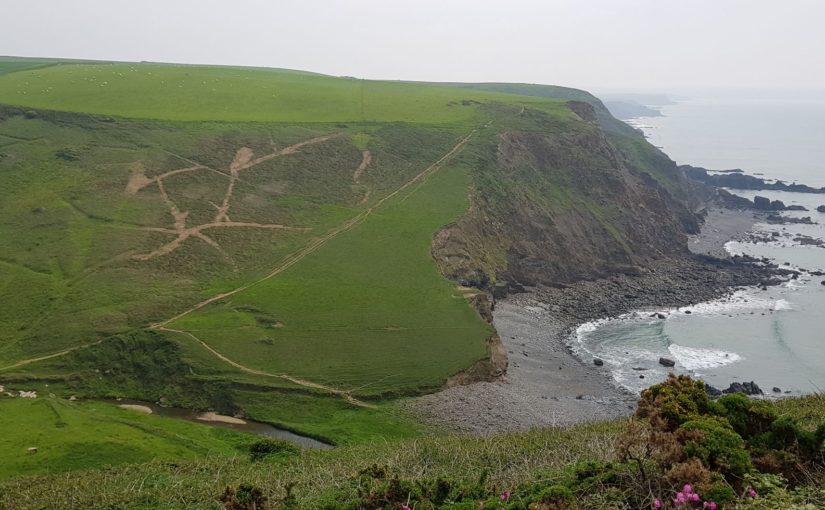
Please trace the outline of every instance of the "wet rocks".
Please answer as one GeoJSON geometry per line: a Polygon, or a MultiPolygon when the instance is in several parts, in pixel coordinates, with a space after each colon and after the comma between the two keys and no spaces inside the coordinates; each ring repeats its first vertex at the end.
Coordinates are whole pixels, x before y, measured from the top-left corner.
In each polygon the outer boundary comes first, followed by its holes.
{"type": "Polygon", "coordinates": [[[754,196],[754,205],[757,210],[768,211],[779,211],[788,210],[785,204],[780,200],[775,200],[771,201],[769,198],[761,196],[754,196]]]}
{"type": "Polygon", "coordinates": [[[721,391],[726,394],[735,393],[743,393],[746,395],[763,395],[764,393],[754,381],[742,383],[736,382],[730,384],[729,388],[721,391]]]}
{"type": "Polygon", "coordinates": [[[825,213],[825,205],[819,205],[816,210],[821,213],[825,213]]]}
{"type": "Polygon", "coordinates": [[[675,365],[675,361],[668,358],[661,357],[660,359],[659,357],[659,364],[666,367],[674,367],[675,365]]]}
{"type": "Polygon", "coordinates": [[[718,397],[722,395],[722,391],[706,383],[705,384],[705,390],[707,394],[711,397],[718,397]]]}
{"type": "Polygon", "coordinates": [[[780,393],[782,392],[781,388],[777,387],[773,387],[772,390],[775,393],[780,393]]]}
{"type": "Polygon", "coordinates": [[[817,223],[812,221],[811,217],[808,216],[800,218],[784,216],[777,214],[772,214],[766,217],[767,223],[774,224],[805,224],[812,225],[817,223]]]}
{"type": "Polygon", "coordinates": [[[756,209],[761,210],[772,210],[771,203],[770,199],[762,196],[754,196],[754,202],[756,209]]]}
{"type": "Polygon", "coordinates": [[[806,246],[821,246],[819,247],[825,246],[825,240],[811,237],[809,236],[801,235],[794,238],[793,240],[801,245],[806,246]]]}
{"type": "Polygon", "coordinates": [[[600,367],[604,365],[604,361],[603,360],[599,358],[595,358],[593,361],[594,365],[600,367]]]}
{"type": "Polygon", "coordinates": [[[807,211],[809,210],[805,207],[801,205],[790,205],[785,208],[786,211],[807,211]]]}
{"type": "Polygon", "coordinates": [[[825,188],[815,188],[807,185],[794,183],[788,184],[780,180],[768,182],[761,178],[746,174],[740,169],[718,171],[711,173],[705,168],[688,165],[682,165],[678,167],[689,177],[716,187],[741,189],[760,190],[786,191],[806,193],[825,193],[825,188]]]}

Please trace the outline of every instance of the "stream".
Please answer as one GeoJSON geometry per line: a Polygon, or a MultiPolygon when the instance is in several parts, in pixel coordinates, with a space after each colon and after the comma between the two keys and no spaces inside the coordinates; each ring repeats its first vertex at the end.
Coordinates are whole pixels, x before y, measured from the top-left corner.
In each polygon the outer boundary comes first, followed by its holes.
{"type": "Polygon", "coordinates": [[[140,409],[150,409],[152,414],[201,424],[213,427],[229,429],[270,438],[282,440],[304,448],[315,449],[330,449],[332,445],[307,436],[303,436],[287,430],[281,429],[269,424],[246,419],[242,419],[187,409],[171,407],[166,407],[147,402],[123,399],[121,400],[107,400],[106,402],[114,404],[120,407],[138,412],[146,412],[140,409]]]}

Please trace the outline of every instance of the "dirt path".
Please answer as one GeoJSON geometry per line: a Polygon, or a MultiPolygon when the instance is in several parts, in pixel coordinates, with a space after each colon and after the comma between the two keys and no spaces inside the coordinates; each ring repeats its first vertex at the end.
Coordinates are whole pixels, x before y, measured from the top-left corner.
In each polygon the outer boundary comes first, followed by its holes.
{"type": "MultiPolygon", "coordinates": [[[[302,249],[286,258],[283,263],[273,269],[270,273],[259,279],[227,292],[215,295],[164,321],[150,325],[149,329],[178,333],[190,337],[219,359],[228,364],[246,373],[286,380],[298,385],[338,395],[354,405],[362,407],[373,407],[353,397],[349,392],[293,377],[286,374],[274,374],[247,367],[228,358],[191,333],[166,327],[169,324],[213,302],[236,294],[274,277],[300,261],[336,237],[364,221],[372,212],[394,197],[415,184],[422,181],[443,166],[444,163],[464,147],[479,129],[473,129],[454,146],[448,153],[371,207],[363,211],[323,237],[312,240],[302,249]]],[[[20,361],[7,367],[0,367],[2,371],[65,355],[76,350],[93,346],[103,342],[100,341],[73,347],[52,354],[20,361]]],[[[329,139],[341,135],[337,134],[314,139],[291,146],[281,151],[280,154],[291,153],[314,140],[329,139]]],[[[161,188],[163,179],[156,181],[161,188]]],[[[177,230],[165,229],[170,233],[177,232],[177,230]]],[[[170,206],[170,212],[175,216],[170,206]]]]}
{"type": "Polygon", "coordinates": [[[408,181],[400,187],[368,208],[324,236],[313,240],[299,251],[287,256],[283,263],[275,268],[271,272],[259,279],[227,292],[218,294],[196,304],[175,316],[149,327],[156,329],[162,328],[171,323],[218,300],[226,298],[243,291],[270,279],[279,274],[306,257],[339,235],[359,224],[383,204],[411,186],[421,181],[437,170],[450,158],[462,149],[478,130],[474,129],[464,137],[447,153],[434,163],[408,181]]]}
{"type": "MultiPolygon", "coordinates": [[[[173,229],[157,227],[147,227],[143,230],[176,235],[175,239],[150,252],[132,255],[133,260],[145,261],[169,254],[180,248],[187,239],[193,237],[201,240],[216,250],[232,264],[231,258],[223,249],[217,241],[207,235],[202,231],[213,228],[255,228],[275,230],[287,230],[304,232],[311,229],[300,227],[293,227],[277,224],[265,224],[254,222],[232,222],[228,215],[236,184],[242,171],[247,170],[279,156],[297,153],[304,147],[320,143],[343,136],[340,132],[306,140],[255,159],[253,149],[241,146],[229,166],[229,174],[220,173],[230,178],[221,205],[215,205],[217,211],[211,222],[187,228],[186,222],[189,212],[179,210],[177,206],[167,193],[163,179],[179,174],[212,168],[195,163],[193,166],[170,171],[151,178],[147,177],[142,164],[135,165],[125,190],[129,194],[134,194],[151,184],[156,184],[163,200],[166,204],[173,219],[173,229]]],[[[195,162],[181,158],[188,162],[195,162]]]]}
{"type": "Polygon", "coordinates": [[[362,153],[362,160],[360,164],[353,174],[353,180],[355,183],[359,183],[361,177],[371,162],[372,158],[370,151],[364,150],[362,153]]]}
{"type": "Polygon", "coordinates": [[[366,403],[357,399],[346,391],[290,376],[287,374],[275,374],[247,367],[228,358],[213,348],[205,342],[190,332],[186,331],[163,327],[159,327],[158,330],[181,334],[189,337],[195,341],[219,359],[243,372],[256,375],[273,378],[277,378],[288,381],[300,386],[318,390],[338,396],[343,398],[354,405],[361,407],[369,408],[374,407],[366,403]]]}
{"type": "Polygon", "coordinates": [[[21,367],[41,361],[63,356],[74,351],[100,344],[104,340],[101,340],[96,342],[80,345],[66,349],[50,354],[19,361],[11,365],[4,367],[0,367],[0,371],[3,371],[21,367]]]}

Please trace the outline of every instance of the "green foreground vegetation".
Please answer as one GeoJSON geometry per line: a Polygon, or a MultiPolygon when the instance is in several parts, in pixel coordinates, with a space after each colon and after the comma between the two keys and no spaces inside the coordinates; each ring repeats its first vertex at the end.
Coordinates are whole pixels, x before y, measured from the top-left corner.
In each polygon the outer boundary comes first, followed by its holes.
{"type": "Polygon", "coordinates": [[[52,473],[157,460],[180,461],[213,456],[231,456],[246,451],[256,438],[248,434],[121,409],[112,404],[100,402],[73,402],[55,398],[11,399],[5,398],[0,403],[0,449],[3,461],[0,465],[0,478],[34,474],[52,473]],[[30,452],[28,448],[37,448],[37,453],[30,452]]]}
{"type": "Polygon", "coordinates": [[[514,509],[653,508],[655,499],[661,499],[664,508],[675,508],[671,501],[685,484],[721,509],[823,508],[823,451],[807,457],[801,441],[770,443],[772,433],[794,429],[800,439],[825,426],[825,399],[821,395],[785,400],[777,403],[753,402],[734,394],[711,405],[716,411],[703,410],[708,398],[696,395],[693,384],[683,379],[663,385],[651,395],[666,395],[682,404],[674,408],[689,429],[696,421],[709,420],[721,429],[723,437],[739,438],[731,444],[711,434],[686,436],[660,429],[656,418],[642,412],[640,418],[559,429],[550,429],[480,438],[442,433],[415,439],[367,442],[324,451],[298,451],[278,444],[260,445],[232,456],[170,462],[163,461],[0,482],[0,504],[16,508],[120,508],[125,509],[180,508],[258,508],[398,508],[407,503],[413,508],[479,508],[482,500],[486,507],[514,509]],[[788,462],[785,469],[759,464],[735,475],[736,466],[723,459],[764,459],[767,453],[788,462]],[[745,431],[765,426],[763,440],[745,431]],[[663,455],[672,461],[660,466],[663,455]],[[749,438],[745,447],[740,432],[749,438]]]}

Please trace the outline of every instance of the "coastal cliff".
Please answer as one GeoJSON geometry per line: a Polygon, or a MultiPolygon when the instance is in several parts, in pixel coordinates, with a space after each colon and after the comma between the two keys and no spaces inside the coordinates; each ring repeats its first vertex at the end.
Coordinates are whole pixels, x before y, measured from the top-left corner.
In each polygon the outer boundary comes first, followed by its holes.
{"type": "MultiPolygon", "coordinates": [[[[444,228],[434,239],[433,252],[444,274],[464,285],[504,292],[538,284],[556,286],[618,274],[642,274],[654,261],[689,257],[685,236],[697,233],[702,219],[697,213],[715,194],[710,188],[685,176],[685,171],[645,140],[640,133],[612,117],[601,102],[585,92],[555,87],[526,86],[512,91],[566,98],[578,121],[562,126],[548,122],[537,112],[493,107],[498,135],[489,138],[484,152],[477,154],[470,210],[461,220],[444,228]]],[[[491,84],[489,90],[500,90],[491,84]]]]}

